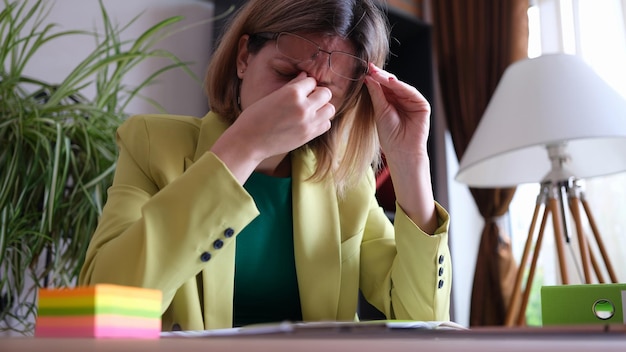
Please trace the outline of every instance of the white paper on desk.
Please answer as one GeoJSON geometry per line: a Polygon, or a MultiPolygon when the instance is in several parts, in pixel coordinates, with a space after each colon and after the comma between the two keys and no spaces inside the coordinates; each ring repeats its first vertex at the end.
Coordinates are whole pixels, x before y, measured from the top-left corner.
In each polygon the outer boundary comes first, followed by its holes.
{"type": "Polygon", "coordinates": [[[285,333],[293,331],[292,323],[286,322],[281,323],[252,325],[244,327],[231,328],[204,330],[195,330],[175,331],[161,332],[161,337],[201,337],[224,336],[247,335],[279,333],[285,333]]]}
{"type": "Polygon", "coordinates": [[[457,323],[450,321],[385,321],[388,328],[395,329],[415,329],[438,330],[467,330],[467,328],[457,323]]]}
{"type": "Polygon", "coordinates": [[[441,330],[467,330],[462,325],[449,321],[415,321],[393,320],[381,320],[379,321],[349,322],[334,322],[330,321],[314,322],[288,322],[261,324],[257,324],[235,328],[204,330],[196,330],[180,331],[162,332],[160,337],[201,337],[255,335],[285,333],[290,333],[301,331],[326,329],[330,331],[337,330],[352,330],[357,331],[363,328],[377,327],[391,329],[441,330]]]}

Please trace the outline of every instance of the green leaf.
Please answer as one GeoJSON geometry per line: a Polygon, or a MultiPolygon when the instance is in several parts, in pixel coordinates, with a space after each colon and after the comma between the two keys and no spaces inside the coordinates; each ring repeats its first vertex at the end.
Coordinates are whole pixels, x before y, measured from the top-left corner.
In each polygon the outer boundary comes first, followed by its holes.
{"type": "Polygon", "coordinates": [[[153,47],[160,41],[176,31],[171,26],[180,21],[181,17],[168,18],[151,27],[135,39],[121,40],[122,31],[139,18],[141,14],[122,26],[114,25],[102,1],[98,1],[104,23],[102,33],[74,30],[56,31],[56,24],[48,22],[47,17],[53,3],[40,0],[3,0],[4,6],[0,14],[0,103],[0,302],[7,303],[0,306],[0,330],[14,330],[28,335],[33,333],[36,310],[36,288],[51,286],[69,286],[75,284],[90,240],[102,211],[113,177],[117,155],[114,132],[127,116],[126,108],[133,99],[144,99],[158,107],[158,103],[142,96],[142,90],[164,73],[173,70],[179,70],[201,82],[182,61],[173,54],[153,47]],[[55,45],[58,39],[85,35],[93,37],[97,45],[59,82],[47,82],[38,77],[27,77],[23,72],[43,46],[55,45]],[[149,74],[147,78],[131,87],[124,85],[124,76],[148,58],[167,59],[169,63],[149,74]],[[88,99],[83,94],[86,88],[96,87],[96,98],[88,99]]]}

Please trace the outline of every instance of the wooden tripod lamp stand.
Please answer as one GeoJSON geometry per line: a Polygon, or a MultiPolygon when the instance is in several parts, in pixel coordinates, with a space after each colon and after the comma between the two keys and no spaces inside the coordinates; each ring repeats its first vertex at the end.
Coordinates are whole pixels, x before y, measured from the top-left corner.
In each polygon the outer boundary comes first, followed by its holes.
{"type": "Polygon", "coordinates": [[[565,249],[572,250],[571,242],[578,245],[579,270],[583,283],[617,281],[596,224],[585,199],[579,180],[626,171],[626,107],[626,99],[618,93],[578,56],[556,53],[515,62],[506,69],[461,159],[456,180],[475,188],[496,188],[513,187],[528,183],[540,183],[541,186],[505,322],[506,326],[524,324],[524,316],[546,228],[551,219],[562,283],[570,284],[567,267],[572,262],[566,260],[565,249]],[[594,237],[584,235],[583,219],[586,215],[594,237]],[[529,264],[528,277],[522,294],[522,280],[529,264]],[[572,230],[568,229],[568,218],[573,219],[572,230]],[[535,237],[535,230],[539,222],[539,231],[535,237]]]}
{"type": "Polygon", "coordinates": [[[574,239],[569,235],[566,209],[569,209],[575,225],[576,239],[580,253],[579,257],[583,275],[583,283],[588,284],[595,282],[590,269],[593,268],[597,282],[605,284],[604,272],[608,273],[609,281],[617,284],[617,278],[604,244],[581,187],[579,181],[568,175],[563,166],[567,159],[565,152],[565,144],[548,146],[548,151],[553,163],[553,169],[542,184],[537,200],[528,235],[516,277],[513,293],[505,322],[505,326],[524,325],[524,314],[526,310],[548,219],[552,220],[554,238],[562,284],[570,284],[565,255],[565,247],[571,244],[574,239]],[[581,204],[593,233],[593,238],[588,238],[584,232],[581,211],[581,204]],[[521,292],[522,284],[528,259],[531,252],[533,252],[523,293],[521,292]],[[604,266],[601,266],[591,245],[594,240],[604,266]],[[537,236],[535,236],[535,228],[541,214],[541,222],[537,236]]]}

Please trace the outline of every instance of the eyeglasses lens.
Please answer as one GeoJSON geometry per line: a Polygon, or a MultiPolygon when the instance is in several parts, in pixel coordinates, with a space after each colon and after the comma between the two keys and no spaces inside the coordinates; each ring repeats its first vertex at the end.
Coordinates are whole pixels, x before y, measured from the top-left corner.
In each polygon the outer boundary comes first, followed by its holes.
{"type": "MultiPolygon", "coordinates": [[[[291,33],[280,33],[277,38],[277,49],[280,53],[293,60],[299,62],[303,62],[315,59],[320,52],[320,47],[315,43],[307,39],[291,33]]],[[[366,61],[352,55],[342,52],[334,51],[329,53],[329,65],[332,72],[342,77],[350,80],[357,81],[363,78],[367,72],[367,65],[366,61]]]]}

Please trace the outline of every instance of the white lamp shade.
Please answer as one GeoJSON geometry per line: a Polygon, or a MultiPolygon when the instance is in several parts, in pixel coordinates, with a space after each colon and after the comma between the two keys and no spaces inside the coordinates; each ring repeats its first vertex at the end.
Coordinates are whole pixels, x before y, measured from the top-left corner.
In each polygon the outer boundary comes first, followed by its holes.
{"type": "Polygon", "coordinates": [[[456,180],[474,187],[508,187],[526,183],[541,182],[552,169],[546,146],[564,143],[571,159],[567,167],[578,179],[615,173],[626,170],[626,100],[597,75],[593,69],[576,56],[564,54],[551,54],[532,59],[521,60],[511,65],[504,73],[473,136],[461,161],[456,180]]]}

